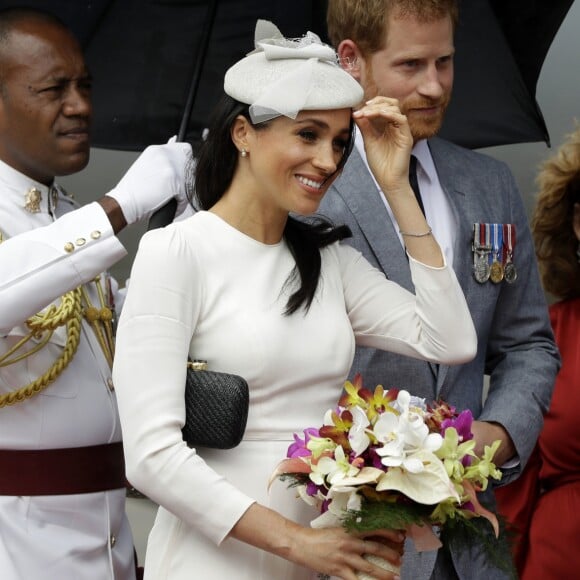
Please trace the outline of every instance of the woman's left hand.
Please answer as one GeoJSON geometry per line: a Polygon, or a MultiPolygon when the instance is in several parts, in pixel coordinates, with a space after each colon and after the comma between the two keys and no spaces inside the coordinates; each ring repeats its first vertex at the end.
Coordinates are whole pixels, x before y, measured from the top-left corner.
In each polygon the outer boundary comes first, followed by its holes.
{"type": "Polygon", "coordinates": [[[410,153],[413,146],[413,140],[406,116],[401,113],[397,99],[379,96],[372,99],[359,109],[353,113],[353,117],[362,134],[367,158],[370,168],[381,187],[385,191],[399,190],[408,186],[408,173],[410,153]]]}

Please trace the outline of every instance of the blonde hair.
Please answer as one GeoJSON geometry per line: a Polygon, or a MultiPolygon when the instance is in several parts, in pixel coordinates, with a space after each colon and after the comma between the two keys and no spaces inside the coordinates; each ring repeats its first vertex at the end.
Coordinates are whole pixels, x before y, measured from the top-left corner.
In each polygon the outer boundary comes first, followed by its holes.
{"type": "Polygon", "coordinates": [[[573,227],[574,203],[580,203],[580,124],[575,131],[567,136],[566,140],[556,153],[542,164],[536,180],[539,190],[531,222],[531,226],[543,284],[546,291],[561,299],[567,299],[580,296],[580,266],[577,252],[579,245],[573,227]]]}
{"type": "Polygon", "coordinates": [[[458,16],[457,0],[329,0],[327,12],[327,26],[328,34],[332,43],[336,48],[345,39],[353,40],[365,55],[371,54],[384,48],[385,34],[385,29],[391,14],[396,12],[398,16],[404,17],[411,16],[416,18],[421,22],[430,22],[447,16],[451,16],[454,26],[457,22],[458,16]]]}

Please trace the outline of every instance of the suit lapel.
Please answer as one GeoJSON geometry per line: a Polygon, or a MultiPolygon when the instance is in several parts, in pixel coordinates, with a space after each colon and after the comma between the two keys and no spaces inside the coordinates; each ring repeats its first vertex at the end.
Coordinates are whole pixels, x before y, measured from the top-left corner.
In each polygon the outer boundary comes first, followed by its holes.
{"type": "Polygon", "coordinates": [[[359,153],[355,147],[348,161],[349,171],[345,171],[340,179],[334,185],[335,189],[348,205],[378,263],[388,278],[398,283],[409,290],[414,290],[407,259],[385,205],[382,196],[359,153]],[[383,219],[376,219],[379,215],[383,219]]]}

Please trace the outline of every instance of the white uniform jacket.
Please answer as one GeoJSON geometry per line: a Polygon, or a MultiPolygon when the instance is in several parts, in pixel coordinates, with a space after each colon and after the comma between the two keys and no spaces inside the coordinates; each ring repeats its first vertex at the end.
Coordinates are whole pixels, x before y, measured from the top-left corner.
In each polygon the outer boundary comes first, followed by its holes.
{"type": "MultiPolygon", "coordinates": [[[[26,319],[53,303],[58,304],[64,293],[84,284],[94,305],[99,304],[94,278],[126,254],[101,206],[95,202],[81,208],[57,186],[49,188],[30,179],[0,161],[0,357],[29,331],[25,325],[26,319]],[[41,194],[38,213],[25,210],[25,196],[31,187],[41,194]]],[[[0,568],[2,580],[122,580],[134,578],[132,537],[124,509],[125,489],[69,495],[0,496],[0,568]]],[[[0,408],[0,449],[35,450],[91,446],[120,441],[121,433],[110,367],[91,327],[83,320],[79,347],[71,362],[52,384],[38,394],[22,402],[0,408]]],[[[45,372],[62,352],[67,330],[60,326],[44,348],[24,359],[0,368],[0,395],[27,385],[45,372]]],[[[105,296],[113,298],[116,293],[107,276],[101,275],[105,296]]],[[[25,344],[24,350],[34,347],[34,340],[25,344]]]]}

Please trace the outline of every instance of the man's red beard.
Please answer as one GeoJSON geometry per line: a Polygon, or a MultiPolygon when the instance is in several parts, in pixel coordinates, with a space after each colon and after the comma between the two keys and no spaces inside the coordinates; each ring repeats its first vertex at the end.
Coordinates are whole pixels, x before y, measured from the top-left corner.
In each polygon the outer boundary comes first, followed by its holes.
{"type": "Polygon", "coordinates": [[[445,94],[440,99],[434,100],[424,98],[407,101],[400,103],[402,113],[407,116],[411,133],[415,142],[424,139],[432,137],[438,133],[443,123],[445,112],[449,104],[450,98],[450,94],[445,94]],[[435,107],[439,108],[436,114],[422,114],[420,109],[426,109],[435,107]]]}
{"type": "MultiPolygon", "coordinates": [[[[420,140],[432,137],[437,134],[441,127],[444,119],[444,114],[449,104],[451,93],[447,93],[437,100],[422,98],[407,100],[399,103],[402,112],[408,119],[411,132],[415,143],[420,140]],[[432,107],[438,107],[439,111],[436,115],[423,116],[418,112],[414,114],[413,109],[429,108],[432,107]]],[[[365,101],[369,100],[377,96],[379,92],[374,82],[370,82],[365,91],[365,101]]]]}

